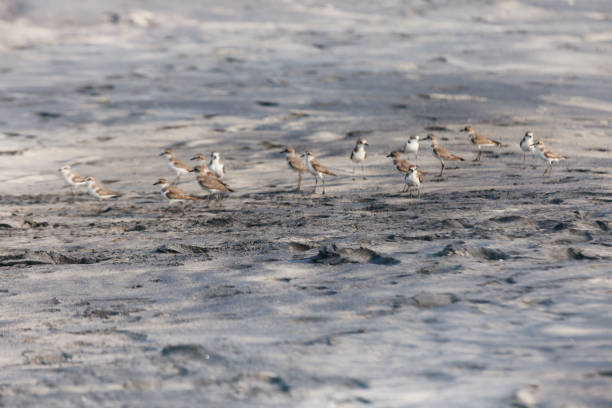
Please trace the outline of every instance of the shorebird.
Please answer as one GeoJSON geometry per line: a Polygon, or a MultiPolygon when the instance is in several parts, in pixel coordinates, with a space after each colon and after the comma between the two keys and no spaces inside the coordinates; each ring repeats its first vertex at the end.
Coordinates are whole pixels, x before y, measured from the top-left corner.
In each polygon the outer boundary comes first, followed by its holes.
{"type": "Polygon", "coordinates": [[[406,143],[403,150],[404,153],[411,153],[415,154],[415,162],[419,161],[418,160],[419,143],[420,137],[419,135],[412,135],[406,143]]]}
{"type": "Polygon", "coordinates": [[[167,167],[176,174],[176,178],[173,180],[172,184],[176,183],[182,175],[188,174],[192,169],[175,156],[174,152],[170,148],[160,154],[160,156],[165,156],[166,160],[167,167]]]}
{"type": "Polygon", "coordinates": [[[468,125],[460,131],[468,132],[468,137],[472,144],[476,145],[478,150],[477,155],[473,161],[480,161],[481,156],[483,147],[490,147],[501,146],[500,142],[490,139],[482,135],[475,132],[472,127],[468,125]]]}
{"type": "Polygon", "coordinates": [[[201,200],[201,198],[188,194],[184,192],[177,188],[170,185],[167,179],[161,177],[154,185],[161,185],[160,191],[163,198],[169,202],[169,206],[164,210],[164,214],[171,208],[173,204],[177,203],[181,203],[181,212],[184,213],[183,205],[185,201],[196,200],[201,200]]]}
{"type": "Polygon", "coordinates": [[[332,172],[327,169],[316,160],[312,151],[306,151],[302,156],[302,157],[306,156],[306,166],[308,170],[315,178],[315,186],[313,192],[316,193],[316,188],[319,180],[323,181],[322,182],[323,190],[322,194],[325,194],[324,175],[336,176],[336,174],[332,172]]]}
{"type": "Polygon", "coordinates": [[[431,133],[423,140],[431,140],[431,148],[433,156],[439,160],[441,164],[441,169],[440,173],[437,177],[441,177],[445,168],[445,160],[449,160],[464,161],[462,157],[455,155],[450,152],[445,148],[439,145],[437,141],[437,137],[431,133]]]}
{"type": "Polygon", "coordinates": [[[220,179],[224,178],[225,173],[225,169],[224,165],[221,161],[220,158],[220,154],[217,152],[213,152],[211,158],[211,160],[208,166],[209,166],[210,170],[214,174],[220,179]]]}
{"type": "Polygon", "coordinates": [[[72,170],[70,165],[65,165],[59,169],[66,183],[71,187],[72,193],[74,195],[76,194],[76,190],[79,186],[86,185],[85,179],[72,170]]]}
{"type": "Polygon", "coordinates": [[[529,152],[533,154],[535,152],[534,139],[533,132],[531,131],[527,131],[524,136],[521,140],[519,145],[521,149],[523,152],[523,168],[525,165],[525,157],[527,152],[529,152]]]}
{"type": "Polygon", "coordinates": [[[300,158],[295,155],[295,150],[291,146],[287,146],[281,153],[287,153],[286,159],[288,164],[289,168],[298,173],[298,180],[297,191],[300,191],[302,178],[302,173],[308,171],[308,170],[305,164],[300,158]]]}
{"type": "MultiPolygon", "coordinates": [[[[393,163],[395,167],[400,173],[404,174],[404,176],[408,174],[409,170],[413,165],[407,161],[403,159],[401,159],[399,151],[393,151],[385,157],[389,157],[393,159],[393,163]]],[[[406,191],[406,178],[404,181],[403,191],[406,191]]],[[[427,173],[420,170],[419,169],[419,174],[426,175],[427,173]]]]}
{"type": "Polygon", "coordinates": [[[366,178],[364,162],[367,157],[367,153],[364,147],[368,145],[366,138],[360,138],[356,143],[354,148],[351,153],[350,158],[353,163],[353,180],[355,180],[355,168],[357,164],[360,164],[362,169],[362,174],[364,181],[366,178]]]}
{"type": "Polygon", "coordinates": [[[208,204],[209,206],[212,194],[216,194],[217,201],[220,201],[220,192],[234,192],[231,188],[212,173],[205,163],[203,165],[195,166],[190,172],[197,172],[197,179],[200,186],[205,190],[209,192],[208,197],[208,204]]]}
{"type": "Polygon", "coordinates": [[[410,198],[412,198],[412,192],[413,188],[416,188],[418,196],[420,199],[421,191],[421,185],[423,181],[422,175],[419,171],[416,166],[410,166],[407,173],[405,177],[405,183],[406,187],[404,191],[410,192],[410,198]]]}
{"type": "Polygon", "coordinates": [[[539,140],[534,143],[534,145],[537,149],[537,153],[539,158],[547,163],[547,167],[544,172],[543,176],[547,174],[552,172],[552,163],[567,159],[567,157],[562,155],[557,154],[553,152],[545,146],[543,141],[539,140]]]}
{"type": "Polygon", "coordinates": [[[201,153],[198,153],[198,154],[190,159],[191,160],[199,160],[199,165],[202,166],[206,165],[207,160],[205,155],[201,153]]]}
{"type": "Polygon", "coordinates": [[[85,181],[87,184],[87,190],[90,195],[98,199],[100,203],[100,205],[96,213],[96,214],[100,213],[103,205],[103,200],[110,198],[115,198],[120,196],[120,194],[110,191],[98,184],[92,176],[85,177],[85,181]]]}

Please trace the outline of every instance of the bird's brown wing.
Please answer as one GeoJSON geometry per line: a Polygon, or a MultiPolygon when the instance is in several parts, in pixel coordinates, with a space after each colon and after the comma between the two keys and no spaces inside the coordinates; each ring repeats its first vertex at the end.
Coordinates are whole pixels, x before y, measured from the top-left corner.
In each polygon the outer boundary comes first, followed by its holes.
{"type": "Polygon", "coordinates": [[[76,183],[82,183],[84,182],[84,178],[76,174],[73,174],[72,179],[73,182],[76,183]]]}
{"type": "Polygon", "coordinates": [[[396,162],[396,166],[397,170],[403,173],[408,173],[410,167],[412,167],[412,164],[405,160],[401,159],[397,159],[396,162]]]}
{"type": "Polygon", "coordinates": [[[311,161],[311,165],[316,171],[320,173],[329,175],[334,176],[336,176],[336,174],[327,169],[323,166],[317,161],[313,159],[311,161]]]}
{"type": "Polygon", "coordinates": [[[182,168],[188,171],[191,171],[192,169],[192,168],[188,166],[179,159],[178,158],[174,158],[173,163],[174,166],[178,168],[182,168]]]}
{"type": "Polygon", "coordinates": [[[233,192],[233,190],[229,188],[229,186],[219,180],[216,176],[204,175],[205,176],[200,176],[198,180],[200,184],[204,187],[208,189],[212,189],[220,191],[226,191],[233,192]]]}
{"type": "Polygon", "coordinates": [[[291,156],[287,158],[287,159],[289,166],[294,169],[300,171],[307,171],[307,167],[306,166],[302,160],[295,156],[291,156]]]}
{"type": "Polygon", "coordinates": [[[113,192],[103,187],[98,185],[96,189],[95,189],[99,196],[105,196],[107,195],[116,197],[120,196],[120,194],[113,192]]]}
{"type": "Polygon", "coordinates": [[[421,183],[423,182],[423,177],[421,176],[425,173],[419,172],[417,174],[420,184],[421,183]]]}
{"type": "Polygon", "coordinates": [[[449,152],[448,150],[441,146],[435,146],[434,151],[437,155],[443,159],[464,161],[464,159],[460,157],[449,152]]]}
{"type": "Polygon", "coordinates": [[[177,188],[170,186],[169,186],[166,191],[166,196],[168,199],[181,200],[199,200],[200,198],[193,196],[182,191],[177,188]]]}
{"type": "Polygon", "coordinates": [[[562,155],[560,155],[555,153],[550,150],[546,150],[542,153],[544,153],[545,157],[552,159],[567,159],[567,157],[562,155]]]}
{"type": "Polygon", "coordinates": [[[476,133],[472,136],[472,142],[475,144],[480,145],[493,144],[500,147],[501,143],[500,142],[490,139],[480,134],[476,133]]]}

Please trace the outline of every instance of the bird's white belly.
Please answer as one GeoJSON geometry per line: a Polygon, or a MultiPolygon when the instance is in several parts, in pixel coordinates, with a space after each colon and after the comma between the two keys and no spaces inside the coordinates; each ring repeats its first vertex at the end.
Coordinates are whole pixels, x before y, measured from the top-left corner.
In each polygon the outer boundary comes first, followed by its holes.
{"type": "Polygon", "coordinates": [[[353,152],[353,154],[352,161],[356,163],[360,163],[364,161],[366,156],[366,154],[365,150],[359,150],[361,151],[353,152]]]}
{"type": "Polygon", "coordinates": [[[406,175],[405,180],[406,184],[414,186],[418,186],[420,185],[420,181],[417,176],[416,173],[414,173],[406,175]]]}
{"type": "Polygon", "coordinates": [[[418,142],[414,142],[410,141],[412,142],[407,142],[405,146],[405,152],[408,152],[416,154],[417,153],[419,149],[419,145],[418,142]]]}

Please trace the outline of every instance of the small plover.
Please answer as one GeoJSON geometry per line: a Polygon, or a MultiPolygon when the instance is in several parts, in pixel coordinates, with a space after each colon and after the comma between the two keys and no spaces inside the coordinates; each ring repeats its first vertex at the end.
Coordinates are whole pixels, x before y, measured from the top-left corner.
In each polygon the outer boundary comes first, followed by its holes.
{"type": "Polygon", "coordinates": [[[177,188],[170,185],[167,179],[161,177],[154,185],[161,185],[160,189],[162,197],[169,202],[169,206],[164,210],[164,214],[171,208],[173,204],[180,203],[181,205],[180,209],[183,214],[184,212],[183,206],[185,201],[196,200],[201,200],[201,198],[188,194],[184,192],[177,188]]]}
{"type": "Polygon", "coordinates": [[[190,159],[191,160],[198,160],[200,166],[206,165],[207,160],[205,155],[201,153],[198,153],[198,154],[190,159]]]}
{"type": "MultiPolygon", "coordinates": [[[[403,159],[401,159],[399,151],[393,151],[386,156],[392,158],[395,167],[400,173],[404,174],[404,176],[408,174],[409,170],[413,165],[409,162],[403,159]]],[[[406,179],[404,179],[404,183],[403,190],[404,192],[406,189],[406,179]]],[[[427,173],[420,170],[418,171],[425,176],[427,173]]]]}
{"type": "Polygon", "coordinates": [[[365,181],[366,178],[365,167],[364,163],[367,157],[367,153],[364,147],[368,145],[366,138],[360,138],[356,143],[354,148],[351,153],[350,158],[353,163],[353,180],[355,180],[356,165],[360,164],[362,169],[362,176],[365,181]]]}
{"type": "Polygon", "coordinates": [[[96,213],[100,213],[103,205],[103,200],[111,198],[115,198],[120,196],[121,194],[110,191],[98,184],[92,176],[85,177],[85,181],[87,184],[87,190],[89,194],[99,200],[100,204],[96,213]]]}
{"type": "Polygon", "coordinates": [[[537,154],[539,158],[547,163],[547,167],[542,175],[550,174],[552,171],[552,163],[567,159],[568,157],[554,153],[544,145],[544,141],[539,140],[534,143],[534,145],[537,149],[537,154]]]}
{"type": "Polygon", "coordinates": [[[482,135],[475,132],[472,127],[468,125],[460,131],[468,132],[468,139],[476,146],[478,150],[477,155],[473,161],[480,161],[481,156],[483,147],[492,147],[501,146],[500,142],[490,139],[482,135]]]}
{"type": "Polygon", "coordinates": [[[213,174],[214,174],[220,179],[224,178],[225,172],[225,168],[223,163],[221,162],[220,155],[218,152],[213,152],[211,158],[210,162],[208,165],[213,174]]]}
{"type": "Polygon", "coordinates": [[[58,170],[62,173],[63,178],[67,184],[71,187],[72,193],[74,196],[76,193],[76,191],[79,186],[83,186],[87,184],[84,178],[79,175],[70,168],[72,167],[68,165],[64,165],[63,167],[58,170]]]}
{"type": "Polygon", "coordinates": [[[415,154],[415,162],[419,161],[418,160],[419,143],[420,137],[419,135],[412,135],[406,143],[403,150],[404,153],[411,153],[415,154]]]}
{"type": "Polygon", "coordinates": [[[176,178],[173,180],[172,184],[176,183],[182,175],[188,174],[192,169],[175,156],[174,152],[170,148],[159,155],[164,156],[166,160],[167,167],[176,174],[176,178]]]}
{"type": "Polygon", "coordinates": [[[315,186],[313,190],[316,194],[316,190],[318,183],[321,179],[323,191],[322,194],[325,194],[325,190],[324,175],[336,176],[336,174],[327,169],[316,160],[312,151],[306,151],[302,156],[302,157],[306,156],[306,166],[308,170],[315,178],[315,186]]]}
{"type": "Polygon", "coordinates": [[[298,173],[298,180],[297,191],[301,190],[302,173],[308,171],[308,170],[305,164],[300,158],[296,156],[295,151],[291,146],[287,146],[281,153],[285,153],[287,154],[286,158],[287,162],[289,168],[298,173]]]}
{"type": "Polygon", "coordinates": [[[531,131],[527,131],[521,140],[519,145],[521,149],[523,152],[523,166],[525,166],[525,161],[527,151],[528,152],[533,154],[535,152],[534,139],[533,132],[531,131]]]}
{"type": "Polygon", "coordinates": [[[416,188],[418,196],[420,199],[421,191],[421,187],[423,180],[421,172],[417,168],[416,166],[410,166],[407,173],[405,177],[405,182],[406,188],[405,186],[404,192],[409,192],[411,198],[412,196],[412,190],[416,188]]]}
{"type": "Polygon", "coordinates": [[[433,156],[439,160],[441,164],[441,171],[438,177],[441,177],[445,168],[445,164],[444,160],[448,160],[465,161],[462,157],[456,155],[450,152],[445,148],[438,144],[437,138],[434,134],[430,133],[424,140],[431,140],[431,148],[433,156]]]}
{"type": "Polygon", "coordinates": [[[208,197],[208,204],[209,206],[212,194],[216,194],[217,201],[221,200],[220,193],[223,192],[234,192],[231,188],[210,171],[206,164],[195,166],[190,172],[197,172],[197,179],[200,186],[205,190],[209,192],[208,197]]]}

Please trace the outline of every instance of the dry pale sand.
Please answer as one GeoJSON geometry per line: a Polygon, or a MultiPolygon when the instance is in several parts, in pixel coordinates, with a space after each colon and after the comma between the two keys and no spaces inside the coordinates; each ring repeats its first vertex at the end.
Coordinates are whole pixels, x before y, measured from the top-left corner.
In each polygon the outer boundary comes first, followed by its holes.
{"type": "MultiPolygon", "coordinates": [[[[161,1],[82,1],[4,0],[0,12],[0,406],[85,406],[362,407],[608,407],[612,405],[611,220],[612,6],[608,1],[391,1],[375,2],[266,1],[198,2],[198,6],[161,1]],[[200,203],[162,217],[164,206],[153,183],[160,177],[172,177],[158,153],[171,146],[184,161],[197,153],[221,152],[228,168],[227,182],[235,189],[218,208],[200,203]],[[419,163],[427,172],[421,199],[410,200],[401,190],[403,180],[385,156],[413,135],[435,131],[444,147],[467,158],[438,177],[439,165],[423,142],[419,163]],[[312,148],[321,162],[339,175],[328,180],[326,196],[310,193],[314,179],[306,175],[303,193],[291,192],[298,178],[288,170],[280,150],[288,143],[301,152],[312,148]],[[67,163],[124,195],[95,215],[97,203],[84,193],[72,197],[56,169],[67,163]],[[570,159],[555,166],[551,177],[541,178],[543,166],[522,168],[518,142],[527,128],[570,159]],[[467,123],[505,145],[472,164],[474,150],[459,129],[467,123]],[[361,135],[369,140],[368,180],[351,181],[350,149],[361,135]]],[[[183,177],[179,186],[190,193],[203,195],[193,177],[183,177]]]]}

